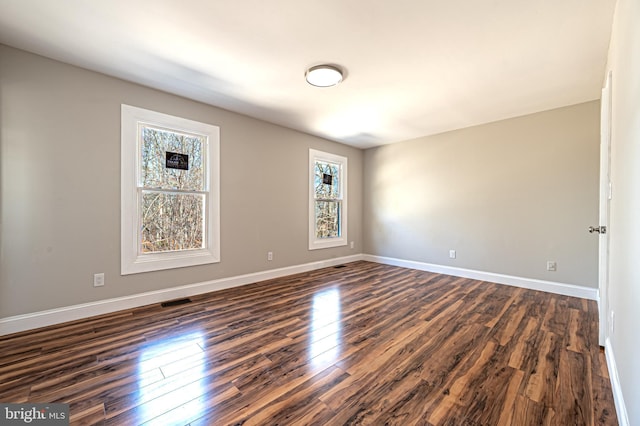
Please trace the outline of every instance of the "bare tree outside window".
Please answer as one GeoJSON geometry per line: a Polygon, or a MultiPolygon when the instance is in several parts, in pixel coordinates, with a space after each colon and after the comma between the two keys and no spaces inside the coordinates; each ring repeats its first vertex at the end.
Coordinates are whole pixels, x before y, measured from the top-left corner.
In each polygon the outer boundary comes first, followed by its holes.
{"type": "Polygon", "coordinates": [[[309,207],[308,212],[309,228],[309,250],[313,250],[344,246],[347,245],[347,200],[348,158],[343,156],[310,148],[309,153],[308,183],[309,187],[309,207]]]}
{"type": "Polygon", "coordinates": [[[341,235],[340,221],[341,209],[341,197],[340,190],[341,186],[340,165],[328,162],[320,161],[316,161],[314,178],[315,204],[316,238],[335,238],[341,235]]]}
{"type": "Polygon", "coordinates": [[[216,263],[220,261],[220,128],[214,125],[129,105],[121,104],[121,274],[125,275],[216,263]]]}
{"type": "Polygon", "coordinates": [[[142,125],[140,126],[141,138],[139,193],[141,210],[140,215],[140,252],[145,253],[204,249],[206,192],[205,178],[206,140],[205,136],[185,134],[174,131],[142,125]],[[187,170],[167,167],[167,153],[175,153],[186,155],[188,159],[187,170]]]}

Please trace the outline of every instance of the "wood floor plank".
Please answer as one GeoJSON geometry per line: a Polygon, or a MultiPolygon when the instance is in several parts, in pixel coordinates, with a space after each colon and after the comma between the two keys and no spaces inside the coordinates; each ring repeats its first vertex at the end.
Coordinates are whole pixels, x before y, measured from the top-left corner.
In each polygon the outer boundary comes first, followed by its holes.
{"type": "Polygon", "coordinates": [[[524,377],[524,373],[520,370],[515,370],[506,390],[504,402],[500,415],[496,424],[499,426],[518,425],[514,420],[515,406],[518,395],[518,390],[520,387],[524,377]]]}
{"type": "Polygon", "coordinates": [[[490,340],[483,349],[481,355],[476,360],[472,367],[467,370],[454,381],[452,385],[448,387],[446,395],[432,412],[429,417],[429,421],[434,424],[440,423],[444,420],[454,407],[459,405],[464,402],[462,395],[469,387],[474,378],[482,373],[496,349],[496,344],[490,340]]]}
{"type": "Polygon", "coordinates": [[[527,360],[530,354],[535,353],[535,345],[536,345],[539,327],[539,323],[538,319],[529,317],[523,330],[519,338],[512,349],[508,363],[509,366],[513,368],[523,370],[526,365],[525,360],[527,360]]]}
{"type": "Polygon", "coordinates": [[[505,312],[502,317],[493,328],[493,335],[497,340],[500,345],[504,346],[509,342],[518,328],[526,313],[526,307],[523,305],[518,305],[512,304],[505,312]]]}
{"type": "Polygon", "coordinates": [[[560,350],[559,369],[566,373],[558,376],[555,399],[562,406],[569,406],[573,408],[572,410],[566,410],[562,412],[558,412],[558,419],[560,423],[564,424],[568,423],[589,425],[594,424],[594,416],[592,384],[590,356],[570,350],[560,350]]]}
{"type": "Polygon", "coordinates": [[[583,311],[574,309],[569,309],[569,326],[566,331],[565,335],[566,349],[572,351],[579,353],[587,353],[589,344],[586,340],[590,329],[587,316],[583,311]]]}
{"type": "Polygon", "coordinates": [[[323,371],[321,374],[291,390],[290,392],[275,399],[263,410],[251,415],[246,418],[245,425],[278,424],[289,424],[296,422],[303,424],[323,424],[335,414],[317,397],[327,389],[336,386],[349,375],[337,367],[332,367],[323,371]]]}
{"type": "Polygon", "coordinates": [[[534,365],[527,379],[524,394],[534,402],[546,404],[550,406],[554,406],[553,393],[558,375],[558,370],[559,340],[558,336],[550,332],[544,332],[540,340],[541,340],[534,365]]]}
{"type": "Polygon", "coordinates": [[[70,423],[77,425],[90,425],[99,424],[103,422],[105,418],[104,407],[104,403],[100,403],[93,406],[89,407],[85,409],[80,409],[76,410],[70,417],[70,423]]]}
{"type": "Polygon", "coordinates": [[[518,425],[617,425],[605,354],[598,345],[597,303],[591,301],[468,279],[360,261],[337,268],[327,268],[191,297],[191,303],[170,307],[152,305],[0,337],[0,402],[62,402],[70,404],[71,424],[144,425],[307,425],[518,425]]]}

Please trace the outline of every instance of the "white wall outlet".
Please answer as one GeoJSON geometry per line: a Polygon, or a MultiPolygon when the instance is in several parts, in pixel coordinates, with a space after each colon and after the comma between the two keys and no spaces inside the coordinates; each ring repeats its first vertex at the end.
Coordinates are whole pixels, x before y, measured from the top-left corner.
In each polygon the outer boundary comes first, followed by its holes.
{"type": "Polygon", "coordinates": [[[557,263],[554,261],[547,261],[547,271],[557,271],[557,263]]]}
{"type": "Polygon", "coordinates": [[[354,241],[351,241],[350,244],[350,249],[354,249],[355,245],[354,241]]]}
{"type": "Polygon", "coordinates": [[[449,258],[454,259],[456,258],[456,250],[449,250],[449,258]]]}
{"type": "Polygon", "coordinates": [[[105,274],[103,273],[98,273],[94,274],[93,286],[96,287],[104,286],[105,282],[105,274]]]}
{"type": "Polygon", "coordinates": [[[267,254],[267,259],[268,261],[272,261],[273,259],[273,252],[269,251],[267,254]]]}

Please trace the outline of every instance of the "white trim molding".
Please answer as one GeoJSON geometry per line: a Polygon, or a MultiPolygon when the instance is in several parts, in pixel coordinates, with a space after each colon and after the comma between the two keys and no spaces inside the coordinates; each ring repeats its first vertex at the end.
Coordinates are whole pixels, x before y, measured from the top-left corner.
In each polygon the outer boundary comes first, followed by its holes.
{"type": "Polygon", "coordinates": [[[348,228],[348,197],[347,193],[348,181],[348,158],[343,156],[320,151],[313,149],[309,149],[309,243],[309,250],[323,249],[333,247],[346,246],[348,242],[347,228],[348,228]],[[331,163],[338,166],[339,188],[337,197],[324,201],[337,203],[339,207],[338,219],[339,223],[339,236],[333,237],[317,237],[316,206],[316,202],[321,200],[316,198],[315,175],[317,162],[331,163]]]}
{"type": "Polygon", "coordinates": [[[491,282],[593,300],[597,300],[597,289],[566,284],[465,269],[365,254],[347,256],[242,275],[132,295],[20,315],[0,319],[0,336],[66,322],[162,302],[168,300],[192,296],[249,284],[290,275],[361,260],[419,270],[491,282]]]}
{"type": "Polygon", "coordinates": [[[591,300],[598,300],[598,289],[568,284],[527,278],[474,270],[400,259],[387,257],[364,254],[363,260],[390,265],[425,271],[478,280],[513,286],[563,295],[588,299],[591,300]]]}
{"type": "Polygon", "coordinates": [[[281,268],[203,282],[127,296],[48,310],[4,318],[0,318],[0,336],[52,325],[110,313],[179,298],[187,297],[249,284],[295,274],[351,262],[362,260],[362,255],[353,255],[281,268]]]}
{"type": "Polygon", "coordinates": [[[606,337],[605,344],[605,356],[611,383],[613,396],[619,425],[622,426],[630,426],[630,424],[624,400],[613,350],[610,339],[606,337]]]}
{"type": "Polygon", "coordinates": [[[158,112],[122,104],[121,109],[121,275],[221,262],[220,261],[220,128],[214,125],[195,121],[158,112]],[[142,199],[144,191],[168,194],[175,196],[191,196],[202,197],[202,236],[203,244],[201,248],[146,253],[142,251],[140,231],[143,227],[142,199]],[[142,142],[142,128],[155,129],[164,132],[201,139],[202,186],[182,189],[180,194],[172,192],[178,188],[166,186],[160,188],[145,186],[142,177],[143,140],[142,142]]]}

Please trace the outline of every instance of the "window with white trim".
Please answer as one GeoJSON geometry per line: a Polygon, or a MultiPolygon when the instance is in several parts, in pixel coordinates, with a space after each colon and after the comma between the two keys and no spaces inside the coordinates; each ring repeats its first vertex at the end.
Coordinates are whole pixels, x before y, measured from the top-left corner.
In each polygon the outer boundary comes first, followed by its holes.
{"type": "Polygon", "coordinates": [[[219,127],[123,104],[121,108],[121,275],[220,262],[219,201],[219,127]]]}
{"type": "Polygon", "coordinates": [[[312,149],[310,149],[309,154],[309,250],[347,245],[347,158],[345,157],[312,149]]]}

